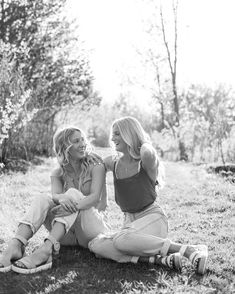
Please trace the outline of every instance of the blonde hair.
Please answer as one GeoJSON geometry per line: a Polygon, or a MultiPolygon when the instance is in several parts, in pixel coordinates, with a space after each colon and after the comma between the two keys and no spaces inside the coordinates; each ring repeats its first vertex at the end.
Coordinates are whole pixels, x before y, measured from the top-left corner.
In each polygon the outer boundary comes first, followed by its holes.
{"type": "MultiPolygon", "coordinates": [[[[133,117],[128,116],[126,117],[122,117],[114,121],[111,127],[110,137],[111,139],[112,134],[112,130],[114,126],[118,126],[117,127],[124,142],[127,144],[129,153],[131,157],[137,160],[141,159],[140,154],[140,149],[143,143],[151,143],[150,137],[145,131],[140,123],[137,119],[133,117]]],[[[165,172],[163,164],[159,160],[158,172],[157,181],[158,179],[159,188],[163,187],[165,183],[165,172]]]]}
{"type": "Polygon", "coordinates": [[[112,130],[115,125],[118,129],[122,138],[127,145],[128,147],[129,154],[135,159],[140,159],[140,151],[141,145],[145,142],[151,143],[149,135],[147,134],[143,128],[138,120],[133,117],[132,117],[126,116],[128,117],[123,117],[118,119],[114,121],[111,127],[111,133],[109,134],[112,134],[112,130]]]}
{"type": "Polygon", "coordinates": [[[76,131],[80,133],[85,139],[86,145],[86,149],[84,158],[81,159],[81,168],[82,170],[79,179],[79,190],[81,187],[82,179],[84,178],[87,172],[89,164],[90,154],[92,149],[91,146],[84,133],[81,129],[74,127],[67,127],[56,132],[53,137],[53,149],[56,156],[59,164],[64,172],[67,171],[68,173],[71,169],[71,165],[69,153],[69,150],[73,144],[72,143],[70,139],[71,137],[76,131]]]}

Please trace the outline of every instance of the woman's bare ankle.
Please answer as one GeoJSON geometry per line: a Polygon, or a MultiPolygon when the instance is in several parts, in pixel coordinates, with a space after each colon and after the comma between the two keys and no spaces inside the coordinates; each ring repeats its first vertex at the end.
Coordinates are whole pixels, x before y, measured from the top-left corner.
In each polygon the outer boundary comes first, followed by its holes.
{"type": "Polygon", "coordinates": [[[186,250],[184,254],[185,257],[188,258],[189,258],[191,254],[195,251],[195,248],[193,246],[189,245],[188,245],[186,250]]]}

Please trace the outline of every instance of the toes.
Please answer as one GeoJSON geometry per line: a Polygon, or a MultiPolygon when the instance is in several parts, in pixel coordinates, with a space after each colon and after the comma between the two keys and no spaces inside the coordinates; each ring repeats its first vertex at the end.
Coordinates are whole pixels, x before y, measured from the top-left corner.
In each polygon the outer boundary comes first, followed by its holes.
{"type": "Polygon", "coordinates": [[[27,267],[26,268],[25,264],[20,261],[17,261],[12,264],[20,268],[26,269],[27,267]]]}

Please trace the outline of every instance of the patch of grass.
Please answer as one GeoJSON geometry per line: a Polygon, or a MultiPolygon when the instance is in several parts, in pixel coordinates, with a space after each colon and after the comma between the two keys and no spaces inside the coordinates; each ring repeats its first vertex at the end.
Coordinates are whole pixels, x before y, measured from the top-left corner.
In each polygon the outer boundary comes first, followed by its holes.
{"type": "MultiPolygon", "coordinates": [[[[170,231],[169,236],[172,240],[184,243],[198,244],[203,243],[208,245],[209,251],[208,271],[203,277],[195,274],[189,263],[186,263],[182,273],[170,271],[162,267],[152,266],[145,264],[119,264],[109,260],[98,259],[86,249],[70,247],[62,247],[59,257],[54,258],[53,268],[48,271],[28,276],[20,275],[12,272],[5,274],[0,274],[0,293],[94,293],[113,293],[118,294],[131,293],[206,293],[222,293],[231,294],[235,292],[235,255],[234,251],[235,245],[234,231],[235,221],[235,189],[234,185],[213,174],[208,174],[202,166],[196,166],[185,163],[178,163],[166,162],[167,186],[159,193],[158,202],[165,210],[169,218],[170,231]]],[[[5,242],[14,235],[18,221],[23,215],[35,195],[43,193],[50,193],[50,172],[55,163],[54,159],[48,159],[41,165],[32,167],[26,174],[17,173],[0,177],[0,250],[5,249],[5,242]]],[[[104,215],[114,229],[120,227],[123,217],[114,200],[112,181],[112,176],[110,172],[107,179],[108,191],[110,198],[108,208],[104,215]]],[[[42,228],[31,240],[27,249],[28,254],[34,247],[40,245],[47,232],[42,228]]],[[[98,149],[97,152],[103,156],[110,154],[110,149],[98,149]]]]}

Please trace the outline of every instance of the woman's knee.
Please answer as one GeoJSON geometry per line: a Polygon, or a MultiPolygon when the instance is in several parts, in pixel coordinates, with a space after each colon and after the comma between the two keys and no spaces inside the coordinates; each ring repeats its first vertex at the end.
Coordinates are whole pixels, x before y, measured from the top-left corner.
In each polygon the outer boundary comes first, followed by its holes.
{"type": "Polygon", "coordinates": [[[74,188],[69,188],[65,193],[65,194],[74,198],[74,200],[78,201],[84,198],[84,196],[81,192],[74,188]]]}
{"type": "Polygon", "coordinates": [[[125,251],[127,246],[127,244],[129,244],[130,243],[132,239],[131,232],[129,232],[126,230],[122,232],[121,232],[115,236],[113,240],[113,244],[116,249],[120,251],[125,251]]]}
{"type": "Polygon", "coordinates": [[[33,201],[34,206],[37,206],[38,208],[41,207],[47,207],[49,208],[53,203],[52,197],[49,195],[39,195],[35,197],[33,201]]]}
{"type": "Polygon", "coordinates": [[[93,239],[88,243],[88,247],[90,251],[98,255],[102,253],[104,250],[103,244],[104,238],[102,234],[99,234],[98,236],[93,239]]]}

